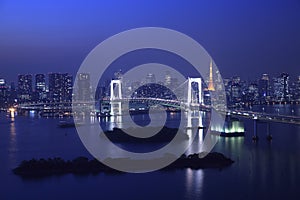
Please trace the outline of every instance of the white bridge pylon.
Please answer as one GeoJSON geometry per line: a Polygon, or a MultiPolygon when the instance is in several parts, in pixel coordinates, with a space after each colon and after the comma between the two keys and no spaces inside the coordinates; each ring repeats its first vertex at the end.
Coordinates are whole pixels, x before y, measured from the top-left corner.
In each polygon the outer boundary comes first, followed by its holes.
{"type": "Polygon", "coordinates": [[[110,99],[111,111],[111,115],[121,115],[122,113],[122,103],[121,101],[117,102],[113,102],[113,100],[119,99],[120,101],[122,98],[122,84],[121,80],[112,80],[110,86],[110,99]],[[117,94],[114,93],[118,92],[117,93],[117,94]]]}
{"type": "Polygon", "coordinates": [[[202,91],[201,78],[192,78],[188,77],[188,90],[187,105],[189,106],[193,103],[192,94],[193,90],[192,85],[192,83],[197,83],[198,85],[198,91],[196,91],[197,93],[199,102],[197,103],[201,104],[202,102],[202,91]]]}
{"type": "MultiPolygon", "coordinates": [[[[202,82],[201,78],[192,78],[188,77],[188,85],[187,102],[181,102],[184,104],[190,109],[193,104],[196,105],[201,105],[202,103],[202,82]],[[198,87],[196,92],[192,86],[193,83],[197,83],[198,87]],[[194,91],[197,95],[193,95],[194,91]],[[196,98],[197,102],[194,101],[196,98]]],[[[122,113],[122,101],[118,101],[118,100],[122,100],[122,81],[120,80],[111,80],[110,89],[111,115],[121,115],[122,113]]]]}
{"type": "Polygon", "coordinates": [[[122,99],[122,93],[121,89],[122,85],[121,80],[112,80],[110,86],[110,100],[121,99],[122,99]],[[118,90],[114,89],[114,86],[118,87],[117,88],[117,89],[118,90]],[[116,96],[115,94],[116,90],[118,93],[116,96]]]}

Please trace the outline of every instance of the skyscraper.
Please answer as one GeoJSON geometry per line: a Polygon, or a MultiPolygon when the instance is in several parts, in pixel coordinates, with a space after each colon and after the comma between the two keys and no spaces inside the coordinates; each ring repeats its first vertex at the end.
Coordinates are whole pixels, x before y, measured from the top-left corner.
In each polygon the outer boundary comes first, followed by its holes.
{"type": "Polygon", "coordinates": [[[258,84],[259,91],[259,95],[261,100],[264,101],[268,99],[270,95],[270,89],[269,78],[268,74],[263,74],[261,79],[259,81],[259,86],[258,84]]]}
{"type": "Polygon", "coordinates": [[[296,84],[295,93],[296,93],[295,96],[295,100],[300,101],[300,77],[299,75],[297,81],[296,79],[296,83],[295,86],[296,84]]]}
{"type": "Polygon", "coordinates": [[[170,87],[171,85],[171,80],[172,82],[171,78],[172,79],[170,71],[166,71],[165,77],[165,81],[164,85],[167,87],[170,87]]]}
{"type": "Polygon", "coordinates": [[[35,77],[35,88],[36,100],[39,101],[45,100],[47,98],[46,91],[46,86],[45,75],[43,74],[36,74],[35,77]]]}
{"type": "Polygon", "coordinates": [[[72,93],[73,77],[67,73],[62,74],[60,73],[50,73],[49,76],[49,97],[51,101],[56,102],[62,102],[71,101],[72,99],[72,93]]]}
{"type": "Polygon", "coordinates": [[[66,73],[67,74],[62,74],[63,78],[63,84],[62,97],[62,101],[67,102],[71,102],[72,100],[73,84],[73,76],[66,73]]]}
{"type": "Polygon", "coordinates": [[[18,98],[19,102],[27,102],[31,100],[32,96],[32,75],[30,74],[26,74],[28,75],[19,75],[18,78],[18,98]]]}
{"type": "Polygon", "coordinates": [[[59,102],[62,90],[62,79],[61,74],[57,73],[51,73],[47,76],[49,76],[49,99],[54,102],[59,102]]]}
{"type": "Polygon", "coordinates": [[[86,73],[80,73],[77,78],[78,78],[77,84],[78,83],[77,87],[78,91],[78,95],[77,100],[83,101],[87,101],[91,100],[91,96],[90,79],[90,74],[86,73]]]}
{"type": "Polygon", "coordinates": [[[283,101],[290,100],[289,89],[289,76],[287,73],[283,73],[278,77],[273,79],[274,87],[274,100],[281,101],[283,101]]]}
{"type": "Polygon", "coordinates": [[[5,81],[4,79],[0,79],[0,108],[5,108],[7,106],[8,96],[7,86],[5,81]]]}
{"type": "Polygon", "coordinates": [[[9,105],[11,106],[15,104],[17,101],[17,97],[18,99],[17,95],[17,91],[15,85],[14,81],[13,83],[12,81],[9,88],[9,98],[8,102],[9,100],[9,105]]]}
{"type": "Polygon", "coordinates": [[[156,81],[156,79],[155,74],[149,73],[148,75],[147,73],[146,79],[146,83],[155,83],[156,81]]]}

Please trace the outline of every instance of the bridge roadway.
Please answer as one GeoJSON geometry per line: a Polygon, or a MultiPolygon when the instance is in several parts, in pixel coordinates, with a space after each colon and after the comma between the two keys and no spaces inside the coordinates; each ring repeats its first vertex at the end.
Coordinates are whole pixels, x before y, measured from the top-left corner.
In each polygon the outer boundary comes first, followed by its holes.
{"type": "MultiPolygon", "coordinates": [[[[265,122],[273,122],[293,124],[300,125],[300,116],[291,116],[265,113],[249,111],[241,110],[216,110],[225,115],[229,115],[237,117],[250,119],[265,122]]],[[[158,104],[178,108],[182,108],[186,110],[190,108],[197,108],[202,111],[209,112],[211,108],[210,106],[204,105],[197,103],[191,103],[189,106],[183,99],[182,101],[178,100],[165,99],[155,98],[123,98],[121,99],[117,99],[110,101],[113,102],[150,102],[155,105],[158,104]]],[[[17,109],[26,110],[45,110],[49,109],[56,110],[72,110],[71,102],[64,102],[60,103],[54,102],[44,103],[24,104],[20,104],[17,109]]],[[[96,104],[96,102],[87,101],[85,102],[75,102],[75,105],[88,108],[91,105],[96,104]]]]}
{"type": "Polygon", "coordinates": [[[300,125],[300,116],[292,116],[275,114],[265,113],[255,112],[251,111],[239,110],[229,110],[225,111],[221,111],[222,113],[233,116],[237,117],[250,119],[265,122],[271,122],[284,123],[291,124],[300,125]]]}
{"type": "MultiPolygon", "coordinates": [[[[126,103],[133,102],[147,102],[152,104],[153,105],[157,104],[171,107],[187,109],[190,107],[194,108],[198,108],[201,110],[205,111],[209,111],[210,110],[210,106],[203,105],[198,103],[192,103],[189,105],[183,101],[167,99],[153,98],[124,98],[120,99],[115,99],[110,101],[111,103],[118,102],[126,103]]],[[[49,102],[43,103],[44,102],[40,102],[36,103],[20,104],[17,109],[26,110],[38,110],[57,109],[61,109],[61,110],[65,109],[67,110],[72,109],[72,103],[70,102],[49,102]]],[[[93,101],[84,101],[80,102],[74,102],[73,106],[79,106],[88,108],[88,107],[92,105],[95,105],[99,102],[93,101]]]]}

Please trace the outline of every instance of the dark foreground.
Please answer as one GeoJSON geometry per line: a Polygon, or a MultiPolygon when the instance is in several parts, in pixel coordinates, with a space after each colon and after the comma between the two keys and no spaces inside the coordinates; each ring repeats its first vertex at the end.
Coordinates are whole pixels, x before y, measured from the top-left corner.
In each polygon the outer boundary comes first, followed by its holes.
{"type": "MultiPolygon", "coordinates": [[[[34,159],[22,162],[19,166],[13,169],[14,174],[18,175],[25,178],[33,178],[49,176],[54,175],[60,175],[69,173],[76,174],[95,174],[103,172],[104,173],[122,173],[107,166],[95,159],[90,160],[85,157],[79,157],[71,161],[66,161],[60,158],[39,159],[39,160],[34,159]]],[[[213,152],[209,154],[203,158],[199,158],[199,154],[193,154],[188,156],[184,155],[182,156],[170,165],[161,170],[181,169],[188,168],[194,169],[215,168],[221,169],[230,165],[234,162],[220,153],[213,152]]],[[[134,162],[134,166],[143,166],[147,165],[147,162],[151,162],[154,160],[136,160],[134,161],[128,158],[129,159],[122,159],[122,162],[126,161],[134,162]]],[[[106,160],[112,163],[116,162],[120,162],[121,158],[119,158],[106,160]]]]}

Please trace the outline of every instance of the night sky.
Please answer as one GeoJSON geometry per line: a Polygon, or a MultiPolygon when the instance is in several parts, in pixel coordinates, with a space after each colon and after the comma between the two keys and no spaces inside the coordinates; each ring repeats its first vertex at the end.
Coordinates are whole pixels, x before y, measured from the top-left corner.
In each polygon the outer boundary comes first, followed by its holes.
{"type": "Polygon", "coordinates": [[[254,80],[260,77],[262,73],[268,73],[273,76],[285,71],[295,77],[300,74],[300,0],[214,0],[176,1],[172,0],[144,1],[140,0],[132,1],[127,0],[119,1],[102,1],[42,0],[0,0],[0,76],[10,81],[16,81],[17,74],[28,73],[68,72],[75,74],[83,60],[92,49],[102,41],[111,36],[122,31],[133,28],[151,26],[170,28],[185,33],[199,42],[210,54],[219,68],[223,77],[230,77],[237,74],[246,80],[254,80]]]}

